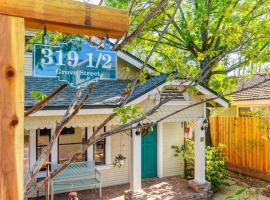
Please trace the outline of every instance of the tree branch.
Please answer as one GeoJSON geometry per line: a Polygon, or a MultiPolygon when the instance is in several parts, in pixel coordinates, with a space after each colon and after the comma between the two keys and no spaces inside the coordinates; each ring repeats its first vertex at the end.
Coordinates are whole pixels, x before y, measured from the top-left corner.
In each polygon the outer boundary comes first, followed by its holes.
{"type": "Polygon", "coordinates": [[[161,0],[157,7],[148,15],[134,31],[126,37],[125,37],[121,43],[116,45],[113,49],[117,51],[118,50],[120,50],[126,45],[135,37],[140,33],[143,28],[150,20],[154,18],[161,9],[161,8],[167,4],[169,0],[161,0]]]}
{"type": "Polygon", "coordinates": [[[27,117],[32,114],[36,112],[46,105],[52,98],[63,90],[67,85],[68,84],[63,84],[52,93],[43,100],[38,103],[33,107],[24,113],[24,117],[27,117]]]}
{"type": "MultiPolygon", "coordinates": [[[[91,145],[95,139],[96,136],[100,129],[106,125],[106,124],[116,116],[116,114],[114,113],[108,117],[103,123],[99,125],[92,135],[86,142],[81,149],[70,157],[62,166],[52,173],[51,172],[50,176],[45,179],[36,186],[36,190],[38,190],[50,179],[54,177],[67,167],[71,162],[73,162],[77,155],[80,155],[81,153],[86,151],[89,145],[91,145]]],[[[147,65],[147,64],[155,50],[164,36],[176,13],[179,6],[180,6],[181,0],[178,0],[177,8],[175,10],[172,16],[167,24],[164,29],[159,39],[152,49],[145,61],[139,72],[138,72],[136,77],[135,80],[134,80],[129,93],[125,96],[120,104],[120,107],[124,106],[128,101],[135,88],[135,87],[140,75],[144,69],[147,65]]]]}
{"type": "Polygon", "coordinates": [[[25,191],[29,191],[28,190],[42,167],[48,158],[51,152],[53,146],[56,142],[64,126],[75,116],[85,103],[88,99],[92,93],[93,90],[95,86],[95,84],[91,84],[89,87],[88,92],[78,105],[77,104],[78,101],[81,95],[81,91],[79,89],[78,91],[72,102],[66,112],[66,113],[61,120],[61,121],[56,123],[56,126],[55,131],[51,138],[49,143],[46,148],[42,151],[42,153],[39,158],[39,159],[35,164],[33,168],[29,173],[27,177],[27,179],[25,183],[25,191]],[[71,114],[70,110],[72,110],[71,114]]]}

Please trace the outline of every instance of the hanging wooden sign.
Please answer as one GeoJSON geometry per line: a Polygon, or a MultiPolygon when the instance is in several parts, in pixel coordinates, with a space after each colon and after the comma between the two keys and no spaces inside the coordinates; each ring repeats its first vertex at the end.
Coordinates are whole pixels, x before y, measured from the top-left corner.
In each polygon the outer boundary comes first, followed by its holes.
{"type": "Polygon", "coordinates": [[[88,41],[78,38],[70,40],[66,43],[62,43],[58,45],[54,45],[36,44],[33,45],[33,77],[58,77],[59,81],[67,82],[70,86],[75,87],[85,87],[91,82],[99,80],[116,80],[117,76],[117,52],[111,51],[110,46],[106,40],[105,42],[104,49],[100,50],[95,46],[91,46],[88,41]]]}

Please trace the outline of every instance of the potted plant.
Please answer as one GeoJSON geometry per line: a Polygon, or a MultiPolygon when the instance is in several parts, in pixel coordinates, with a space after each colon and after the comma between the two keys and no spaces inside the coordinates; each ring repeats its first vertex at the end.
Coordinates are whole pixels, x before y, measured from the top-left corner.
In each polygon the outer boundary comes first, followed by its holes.
{"type": "Polygon", "coordinates": [[[124,157],[120,152],[115,158],[113,164],[114,168],[115,167],[121,168],[119,167],[123,166],[124,163],[126,159],[125,155],[124,157]]]}

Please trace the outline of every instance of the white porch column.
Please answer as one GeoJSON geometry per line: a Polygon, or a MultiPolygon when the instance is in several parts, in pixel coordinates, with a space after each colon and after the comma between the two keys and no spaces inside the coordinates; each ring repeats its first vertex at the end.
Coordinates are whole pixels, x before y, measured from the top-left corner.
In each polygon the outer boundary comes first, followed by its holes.
{"type": "MultiPolygon", "coordinates": [[[[88,147],[87,152],[87,161],[92,161],[93,159],[93,145],[92,145],[88,147]]],[[[87,127],[87,137],[88,139],[92,136],[93,132],[93,127],[87,127]]]]}
{"type": "Polygon", "coordinates": [[[204,119],[202,118],[200,118],[197,122],[195,134],[194,139],[195,137],[194,149],[195,147],[195,181],[200,184],[206,183],[205,182],[205,128],[203,127],[203,123],[204,119]]]}
{"type": "MultiPolygon", "coordinates": [[[[54,163],[58,163],[58,141],[53,145],[51,153],[51,162],[54,163]]],[[[52,128],[51,131],[51,136],[54,134],[55,128],[52,128]]],[[[58,139],[59,141],[59,138],[58,139]]]]}
{"type": "MultiPolygon", "coordinates": [[[[131,146],[130,165],[130,191],[126,194],[125,199],[136,199],[140,198],[141,199],[145,197],[146,197],[146,195],[141,188],[141,134],[136,135],[136,129],[132,129],[131,146]]],[[[132,126],[134,127],[138,126],[136,125],[137,126],[132,126]]]]}
{"type": "Polygon", "coordinates": [[[105,149],[106,153],[105,151],[105,163],[106,165],[110,165],[112,164],[111,153],[111,136],[110,136],[106,138],[105,149]]]}
{"type": "Polygon", "coordinates": [[[158,125],[157,138],[158,136],[157,145],[157,150],[158,152],[157,151],[158,158],[157,156],[158,161],[157,163],[158,167],[157,172],[158,177],[161,178],[163,177],[163,122],[159,122],[158,125]]]}
{"type": "Polygon", "coordinates": [[[30,166],[29,166],[30,168],[28,169],[32,169],[32,168],[34,165],[36,161],[36,131],[35,129],[31,129],[30,131],[29,140],[29,160],[30,164],[29,162],[30,166]]]}
{"type": "Polygon", "coordinates": [[[195,173],[194,180],[189,181],[189,186],[198,192],[205,191],[209,191],[211,188],[211,184],[206,181],[205,178],[205,132],[206,126],[205,128],[203,121],[204,123],[205,118],[201,118],[197,120],[194,138],[195,158],[195,165],[194,163],[195,173]]]}

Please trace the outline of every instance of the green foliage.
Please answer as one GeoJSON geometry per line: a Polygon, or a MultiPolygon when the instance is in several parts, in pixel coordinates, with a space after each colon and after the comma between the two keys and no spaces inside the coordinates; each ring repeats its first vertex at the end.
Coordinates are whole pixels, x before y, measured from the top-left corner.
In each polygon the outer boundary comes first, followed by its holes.
{"type": "Polygon", "coordinates": [[[111,7],[122,9],[127,9],[131,0],[105,0],[105,5],[111,7]]]}
{"type": "Polygon", "coordinates": [[[120,107],[114,108],[114,112],[120,117],[120,123],[124,124],[131,120],[135,119],[139,117],[145,116],[143,109],[138,105],[133,106],[129,105],[131,106],[120,107]]]}
{"type": "MultiPolygon", "coordinates": [[[[186,78],[190,80],[199,79],[203,73],[209,70],[212,74],[206,77],[206,83],[213,89],[222,94],[234,91],[238,84],[238,72],[244,76],[248,76],[255,73],[260,69],[269,73],[270,49],[269,26],[270,28],[270,11],[268,7],[270,0],[217,0],[211,1],[198,0],[194,1],[182,1],[181,6],[174,20],[176,23],[171,25],[164,38],[159,45],[149,63],[159,71],[167,73],[176,72],[175,78],[186,78]],[[236,74],[232,73],[236,70],[236,74]]],[[[144,60],[150,51],[152,46],[158,39],[162,30],[175,8],[176,1],[169,1],[167,7],[150,21],[145,26],[143,30],[125,49],[144,60]]],[[[150,1],[140,0],[135,2],[132,9],[129,32],[131,33],[144,21],[146,16],[155,8],[160,1],[156,0],[150,1]]]]}
{"type": "MultiPolygon", "coordinates": [[[[235,91],[238,87],[239,86],[238,77],[234,76],[226,76],[226,74],[216,74],[212,75],[208,83],[208,86],[212,89],[220,94],[224,95],[230,93],[231,91],[235,91]]],[[[220,71],[225,70],[225,68],[222,64],[218,64],[213,70],[214,71],[220,71]]]]}
{"type": "Polygon", "coordinates": [[[224,199],[227,200],[251,200],[249,199],[259,200],[258,192],[254,190],[251,189],[241,188],[237,190],[234,195],[229,196],[224,199]]]}
{"type": "Polygon", "coordinates": [[[47,95],[39,91],[36,91],[32,90],[34,91],[30,91],[30,96],[34,99],[38,101],[42,101],[43,100],[47,97],[47,95]]]}
{"type": "MultiPolygon", "coordinates": [[[[50,40],[50,44],[52,45],[56,45],[62,42],[66,42],[71,39],[73,39],[78,36],[73,34],[68,34],[57,32],[47,32],[48,37],[49,35],[50,40]]],[[[27,44],[26,45],[26,50],[28,51],[32,51],[32,48],[34,43],[42,43],[42,39],[44,32],[45,31],[38,31],[37,33],[36,31],[36,36],[29,40],[27,44]]]]}
{"type": "Polygon", "coordinates": [[[148,72],[146,72],[148,71],[144,69],[140,75],[139,77],[139,81],[141,85],[144,85],[146,83],[147,79],[149,76],[148,72]]]}
{"type": "MultiPolygon", "coordinates": [[[[225,170],[225,165],[227,161],[226,157],[224,157],[223,152],[225,148],[225,145],[221,144],[220,143],[217,147],[213,147],[207,146],[205,150],[206,162],[206,180],[210,182],[215,189],[221,185],[227,185],[226,178],[228,177],[228,173],[226,169],[225,170]]],[[[178,156],[181,152],[186,163],[187,165],[187,175],[190,176],[194,177],[194,154],[195,156],[194,147],[194,141],[190,140],[191,139],[186,139],[185,141],[185,145],[181,146],[182,147],[176,146],[172,146],[173,149],[175,149],[175,156],[178,156]]]]}
{"type": "Polygon", "coordinates": [[[225,165],[227,161],[226,157],[224,157],[223,152],[226,147],[225,145],[221,144],[220,143],[217,147],[213,147],[207,146],[206,149],[206,180],[212,183],[212,185],[216,188],[221,185],[228,185],[228,183],[226,181],[228,174],[227,170],[225,169],[225,165]]]}

